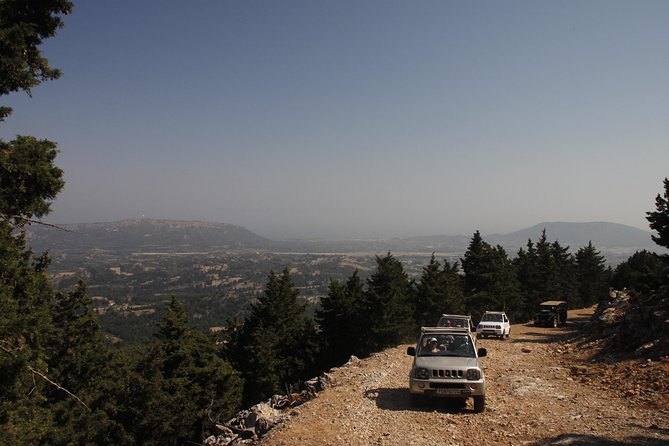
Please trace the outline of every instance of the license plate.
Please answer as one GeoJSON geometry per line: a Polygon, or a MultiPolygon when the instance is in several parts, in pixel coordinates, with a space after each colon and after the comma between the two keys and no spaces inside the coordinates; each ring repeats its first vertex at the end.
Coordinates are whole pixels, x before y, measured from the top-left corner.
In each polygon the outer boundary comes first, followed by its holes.
{"type": "Polygon", "coordinates": [[[446,395],[460,395],[462,390],[458,389],[438,388],[436,391],[437,394],[446,395]]]}

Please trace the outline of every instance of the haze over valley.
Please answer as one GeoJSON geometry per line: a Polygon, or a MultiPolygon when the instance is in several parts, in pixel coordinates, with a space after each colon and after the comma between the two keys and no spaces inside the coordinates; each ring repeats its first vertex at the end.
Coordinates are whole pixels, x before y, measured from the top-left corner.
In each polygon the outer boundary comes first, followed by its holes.
{"type": "MultiPolygon", "coordinates": [[[[305,239],[273,240],[254,233],[242,227],[223,223],[190,221],[139,219],[104,223],[63,225],[61,229],[39,225],[30,226],[27,239],[37,253],[48,250],[53,260],[49,270],[59,288],[68,289],[80,279],[85,281],[103,326],[117,341],[136,342],[150,336],[152,323],[159,319],[166,304],[172,295],[183,301],[194,321],[203,328],[218,326],[245,314],[251,301],[262,292],[270,271],[280,272],[287,267],[302,297],[315,309],[321,296],[327,295],[330,279],[345,281],[356,269],[364,280],[376,267],[375,258],[390,252],[399,259],[410,276],[418,277],[434,252],[436,258],[456,262],[464,255],[472,235],[442,235],[386,239],[324,240],[305,239]]],[[[613,267],[638,250],[660,251],[659,247],[652,242],[649,231],[612,223],[579,223],[547,222],[507,234],[481,234],[488,243],[503,246],[511,257],[531,239],[536,243],[545,228],[548,241],[557,241],[574,251],[591,241],[613,267]]]]}

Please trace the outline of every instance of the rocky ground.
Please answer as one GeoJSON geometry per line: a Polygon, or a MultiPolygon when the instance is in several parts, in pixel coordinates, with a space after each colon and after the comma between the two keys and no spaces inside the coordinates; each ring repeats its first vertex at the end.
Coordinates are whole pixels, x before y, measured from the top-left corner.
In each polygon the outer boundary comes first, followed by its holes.
{"type": "Polygon", "coordinates": [[[480,414],[473,413],[471,398],[464,407],[437,400],[418,408],[410,406],[407,384],[412,358],[406,355],[407,344],[384,351],[364,360],[352,359],[347,365],[331,371],[332,384],[307,403],[289,410],[287,420],[267,433],[259,442],[260,446],[339,445],[452,445],[601,445],[612,446],[635,445],[669,445],[669,356],[654,360],[640,359],[613,362],[595,358],[601,341],[588,341],[579,336],[579,328],[589,320],[594,309],[571,311],[567,326],[556,328],[540,328],[529,325],[514,325],[509,340],[480,339],[477,346],[488,348],[488,356],[481,360],[487,379],[486,411],[480,414]]]}

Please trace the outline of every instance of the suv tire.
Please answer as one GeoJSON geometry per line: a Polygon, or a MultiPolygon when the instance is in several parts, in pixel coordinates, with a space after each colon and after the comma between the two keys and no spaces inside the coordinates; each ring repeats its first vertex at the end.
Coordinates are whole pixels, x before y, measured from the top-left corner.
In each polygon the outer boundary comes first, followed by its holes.
{"type": "Polygon", "coordinates": [[[473,397],[474,403],[474,412],[476,413],[480,413],[484,412],[485,408],[485,395],[480,395],[482,396],[475,396],[473,397]]]}

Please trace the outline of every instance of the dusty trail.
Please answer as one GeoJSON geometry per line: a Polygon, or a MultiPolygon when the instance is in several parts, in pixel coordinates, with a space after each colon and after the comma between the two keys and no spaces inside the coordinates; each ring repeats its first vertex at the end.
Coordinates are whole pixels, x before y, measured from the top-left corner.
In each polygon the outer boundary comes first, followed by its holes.
{"type": "MultiPolygon", "coordinates": [[[[669,399],[665,391],[669,363],[649,364],[661,382],[654,385],[661,390],[641,389],[623,376],[617,376],[614,367],[587,363],[588,351],[569,340],[592,313],[591,309],[571,311],[568,325],[556,329],[535,327],[531,325],[514,325],[509,340],[479,339],[478,346],[488,348],[488,356],[481,360],[487,379],[486,412],[473,414],[471,398],[465,407],[457,407],[440,399],[417,409],[409,404],[407,377],[412,358],[406,355],[406,345],[387,350],[361,361],[355,361],[333,371],[334,385],[318,394],[317,398],[292,410],[289,421],[273,430],[259,442],[261,446],[332,445],[431,445],[604,445],[608,446],[639,445],[656,446],[669,444],[669,399]]],[[[637,363],[633,367],[644,368],[647,364],[637,363]]]]}

